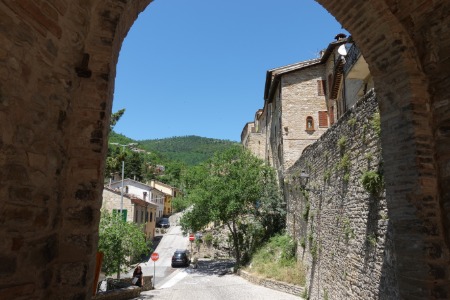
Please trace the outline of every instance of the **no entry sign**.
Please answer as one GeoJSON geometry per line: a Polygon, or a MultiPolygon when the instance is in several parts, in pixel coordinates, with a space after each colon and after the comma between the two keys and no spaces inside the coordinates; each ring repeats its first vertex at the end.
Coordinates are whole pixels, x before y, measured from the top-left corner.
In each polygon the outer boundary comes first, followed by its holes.
{"type": "Polygon", "coordinates": [[[159,254],[155,252],[151,254],[151,258],[153,261],[157,261],[159,258],[159,254]]]}
{"type": "Polygon", "coordinates": [[[191,242],[195,240],[195,237],[192,233],[189,237],[189,241],[191,241],[191,242]]]}

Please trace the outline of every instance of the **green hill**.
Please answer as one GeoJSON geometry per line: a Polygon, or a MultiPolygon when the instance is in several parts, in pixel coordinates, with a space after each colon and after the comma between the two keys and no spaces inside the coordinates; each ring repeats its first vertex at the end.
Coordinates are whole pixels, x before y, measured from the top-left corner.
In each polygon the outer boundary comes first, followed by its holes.
{"type": "Polygon", "coordinates": [[[196,165],[208,159],[213,156],[215,152],[221,151],[239,143],[236,142],[196,136],[173,137],[161,139],[147,140],[141,140],[137,141],[112,131],[109,136],[109,143],[117,143],[121,144],[138,143],[137,147],[162,156],[166,161],[181,161],[188,165],[196,165]]]}
{"type": "Polygon", "coordinates": [[[146,140],[138,141],[140,146],[144,149],[160,153],[170,160],[176,160],[181,161],[189,165],[196,165],[208,159],[213,156],[215,152],[221,151],[239,143],[237,143],[232,141],[207,138],[196,136],[185,136],[181,137],[174,137],[162,139],[146,140]]]}

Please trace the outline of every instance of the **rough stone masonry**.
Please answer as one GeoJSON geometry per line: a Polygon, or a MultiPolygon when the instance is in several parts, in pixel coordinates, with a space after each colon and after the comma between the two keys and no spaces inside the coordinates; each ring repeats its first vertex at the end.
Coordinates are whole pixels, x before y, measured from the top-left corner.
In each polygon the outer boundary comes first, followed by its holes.
{"type": "MultiPolygon", "coordinates": [[[[152,1],[144,0],[0,0],[0,239],[0,299],[89,299],[92,294],[104,167],[117,61],[123,40],[138,15],[152,1]]],[[[393,234],[392,241],[395,252],[391,254],[399,299],[444,299],[450,297],[450,101],[448,91],[450,87],[450,2],[446,0],[346,0],[318,0],[352,35],[362,52],[374,77],[381,116],[383,158],[386,187],[386,201],[393,234]]]]}

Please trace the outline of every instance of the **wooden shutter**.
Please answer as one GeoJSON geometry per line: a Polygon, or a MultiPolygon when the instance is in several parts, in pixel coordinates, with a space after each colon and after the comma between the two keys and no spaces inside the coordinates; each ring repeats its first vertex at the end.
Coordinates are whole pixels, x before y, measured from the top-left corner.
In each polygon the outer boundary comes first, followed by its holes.
{"type": "Polygon", "coordinates": [[[319,127],[328,127],[328,116],[327,111],[321,111],[317,112],[319,113],[319,127]]]}

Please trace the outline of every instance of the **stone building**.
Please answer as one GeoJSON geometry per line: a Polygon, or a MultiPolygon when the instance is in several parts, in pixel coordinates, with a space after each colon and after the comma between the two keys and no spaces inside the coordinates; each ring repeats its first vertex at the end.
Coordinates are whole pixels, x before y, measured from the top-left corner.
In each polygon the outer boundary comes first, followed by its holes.
{"type": "MultiPolygon", "coordinates": [[[[157,206],[156,217],[157,219],[163,216],[164,210],[164,203],[165,195],[160,191],[148,185],[128,178],[124,180],[123,185],[124,189],[123,193],[128,194],[132,197],[137,199],[141,199],[144,201],[155,204],[157,206]]],[[[122,187],[122,181],[116,181],[109,184],[109,189],[120,191],[122,187]]]]}
{"type": "MultiPolygon", "coordinates": [[[[72,0],[43,0],[37,1],[1,0],[0,5],[0,207],[0,299],[90,299],[92,295],[105,164],[117,62],[123,40],[139,14],[150,4],[151,0],[72,0]]],[[[446,0],[398,0],[394,1],[382,0],[316,0],[349,31],[366,59],[376,87],[381,119],[381,141],[386,187],[387,225],[392,235],[390,252],[382,259],[389,268],[383,269],[384,275],[397,277],[396,283],[386,283],[390,289],[377,288],[377,299],[450,299],[450,130],[450,72],[450,2],[446,0]]],[[[345,289],[343,281],[332,282],[334,288],[345,289]]],[[[354,281],[354,291],[361,290],[359,281],[354,281]]],[[[357,298],[353,293],[347,299],[357,298]]],[[[310,299],[322,299],[313,295],[310,299]]]]}
{"type": "MultiPolygon", "coordinates": [[[[145,234],[146,238],[151,240],[155,235],[157,205],[131,194],[125,193],[123,196],[123,213],[124,219],[128,222],[132,222],[139,225],[144,225],[143,229],[145,234]]],[[[102,209],[104,209],[112,213],[119,212],[121,207],[122,197],[120,190],[105,187],[103,191],[102,209]]]]}
{"type": "Polygon", "coordinates": [[[265,159],[266,139],[265,135],[262,131],[263,127],[261,125],[261,118],[263,114],[263,110],[259,109],[255,114],[254,122],[247,123],[244,127],[241,134],[241,142],[243,146],[251,151],[254,155],[263,160],[265,159]]]}
{"type": "Polygon", "coordinates": [[[325,51],[330,53],[326,61],[326,67],[325,71],[326,85],[324,81],[326,87],[325,94],[327,102],[327,109],[331,125],[338,119],[362,97],[375,86],[367,64],[359,49],[351,37],[348,40],[341,35],[337,35],[339,47],[334,46],[333,49],[329,48],[325,51]]]}
{"type": "Polygon", "coordinates": [[[267,72],[264,99],[264,111],[267,115],[267,141],[266,150],[267,156],[271,156],[271,165],[278,170],[280,175],[293,164],[300,156],[305,147],[319,138],[328,128],[328,124],[325,99],[322,89],[324,67],[319,58],[270,70],[267,72]],[[324,114],[325,122],[321,123],[323,118],[320,114],[324,114]]]}

